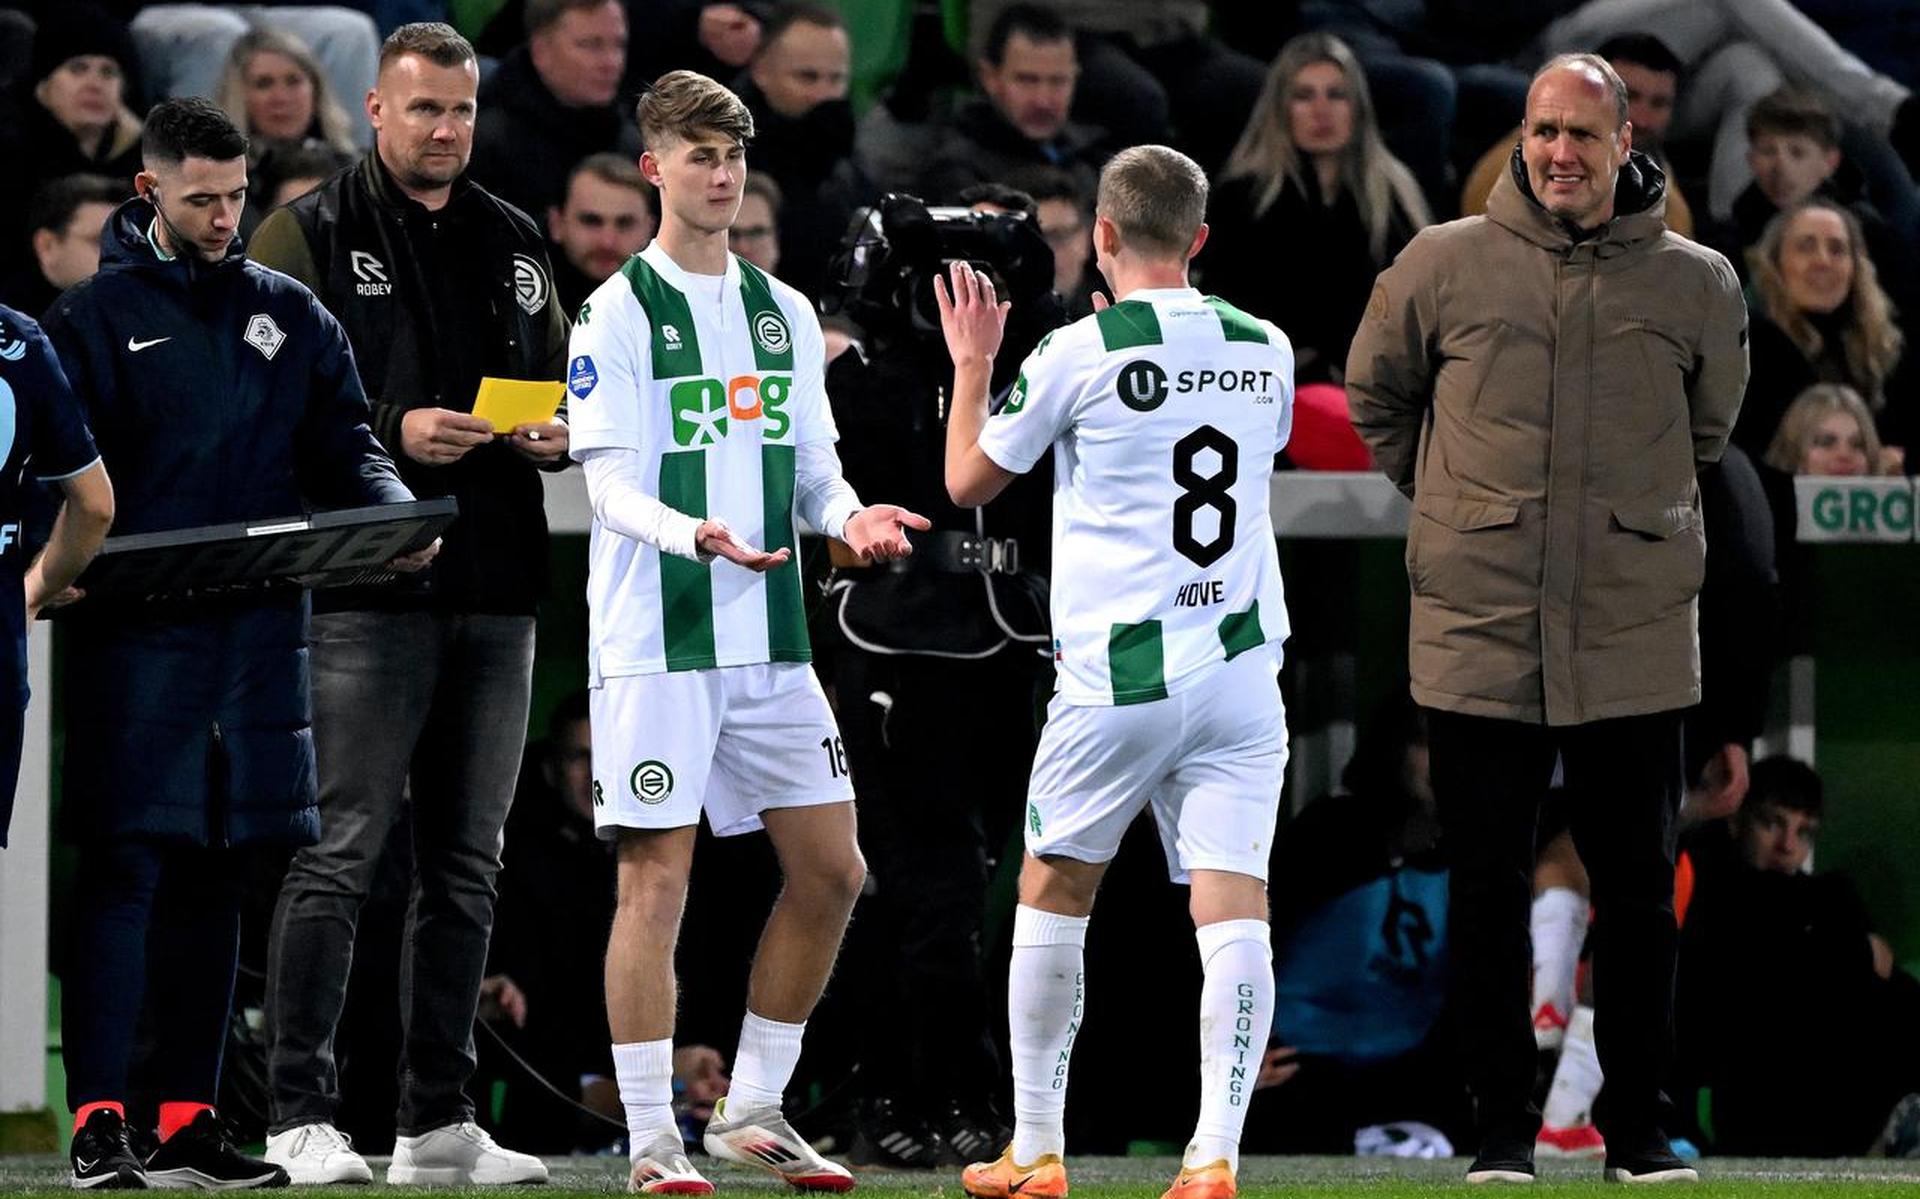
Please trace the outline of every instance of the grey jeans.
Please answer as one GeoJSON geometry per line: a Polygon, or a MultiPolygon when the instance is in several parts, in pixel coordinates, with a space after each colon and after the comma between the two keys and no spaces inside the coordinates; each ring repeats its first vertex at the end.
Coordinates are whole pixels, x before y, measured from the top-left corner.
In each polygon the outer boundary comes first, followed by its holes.
{"type": "Polygon", "coordinates": [[[339,1097],[333,1039],[344,1003],[358,917],[380,855],[410,787],[415,868],[400,975],[403,1037],[397,1131],[407,1136],[473,1117],[473,1104],[463,1091],[475,1065],[472,1027],[488,950],[504,826],[514,790],[528,718],[535,633],[533,617],[349,612],[313,617],[311,667],[322,832],[320,843],[298,852],[278,898],[270,941],[267,996],[273,1131],[334,1119],[339,1097]]]}

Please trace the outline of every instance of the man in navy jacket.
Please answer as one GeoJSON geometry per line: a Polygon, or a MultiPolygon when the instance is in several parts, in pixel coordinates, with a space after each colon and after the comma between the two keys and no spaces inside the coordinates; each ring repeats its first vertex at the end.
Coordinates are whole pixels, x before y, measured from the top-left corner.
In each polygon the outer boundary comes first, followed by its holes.
{"type": "MultiPolygon", "coordinates": [[[[285,1171],[237,1153],[213,1110],[236,965],[243,855],[250,845],[310,845],[318,833],[307,667],[305,593],[276,591],[162,606],[76,606],[68,626],[63,818],[80,851],[73,949],[62,1001],[75,1186],[285,1186],[285,1171]],[[150,957],[169,971],[148,1004],[157,1032],[150,1078],[160,1096],[160,1147],[143,1163],[128,1151],[123,1118],[129,1060],[150,957]]],[[[117,486],[121,532],[137,533],[413,499],[367,426],[368,408],[342,328],[299,283],[247,260],[235,232],[246,192],[246,140],[221,111],[202,99],[161,103],[147,119],[137,197],[117,209],[104,229],[101,271],[61,297],[47,326],[117,486]]]]}

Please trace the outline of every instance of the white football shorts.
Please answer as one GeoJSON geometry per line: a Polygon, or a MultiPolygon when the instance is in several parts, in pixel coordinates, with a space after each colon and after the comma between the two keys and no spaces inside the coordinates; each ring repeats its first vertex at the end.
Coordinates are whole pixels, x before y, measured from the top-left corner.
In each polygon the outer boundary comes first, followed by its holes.
{"type": "Polygon", "coordinates": [[[837,723],[809,663],[765,663],[720,668],[605,678],[589,691],[596,829],[602,838],[613,839],[618,828],[663,829],[696,825],[703,810],[715,835],[726,836],[760,830],[762,811],[853,800],[837,723]]]}
{"type": "Polygon", "coordinates": [[[1185,883],[1194,869],[1226,871],[1266,879],[1288,753],[1284,709],[1278,685],[1280,646],[1271,645],[1237,655],[1202,681],[1166,699],[1123,706],[1079,706],[1052,699],[1031,775],[1025,835],[1026,851],[1036,856],[1061,856],[1094,864],[1112,860],[1126,831],[1144,807],[1151,806],[1174,882],[1185,883]]]}

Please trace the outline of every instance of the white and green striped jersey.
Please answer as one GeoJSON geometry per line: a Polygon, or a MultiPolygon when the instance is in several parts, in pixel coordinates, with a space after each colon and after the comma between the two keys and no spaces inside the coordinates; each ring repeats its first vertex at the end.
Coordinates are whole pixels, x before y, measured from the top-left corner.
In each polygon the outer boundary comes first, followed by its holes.
{"type": "Polygon", "coordinates": [[[588,590],[590,673],[596,678],[811,659],[803,608],[794,509],[796,445],[838,440],[824,393],[824,347],[817,318],[803,295],[731,254],[724,278],[684,272],[655,242],[594,291],[576,319],[570,343],[569,420],[572,452],[622,448],[642,454],[642,474],[664,504],[692,517],[721,517],[747,544],[796,550],[789,563],[765,573],[680,558],[605,528],[596,518],[591,530],[588,590]]]}
{"type": "Polygon", "coordinates": [[[1026,472],[1050,446],[1055,458],[1051,608],[1060,697],[1070,705],[1124,705],[1164,698],[1198,683],[1214,668],[1247,650],[1286,639],[1288,627],[1269,505],[1271,463],[1290,433],[1294,387],[1291,345],[1277,328],[1190,288],[1137,290],[1121,302],[1048,335],[1028,358],[1003,409],[988,420],[979,445],[992,460],[1009,471],[1026,472]]]}

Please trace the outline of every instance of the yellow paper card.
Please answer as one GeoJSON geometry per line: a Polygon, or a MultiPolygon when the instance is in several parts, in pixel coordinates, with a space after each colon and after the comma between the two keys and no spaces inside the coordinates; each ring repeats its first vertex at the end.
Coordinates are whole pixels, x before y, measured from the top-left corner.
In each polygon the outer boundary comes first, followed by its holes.
{"type": "Polygon", "coordinates": [[[552,420],[564,396],[564,384],[559,381],[533,381],[483,377],[473,406],[473,415],[490,422],[496,434],[506,434],[522,424],[543,424],[552,420]]]}

